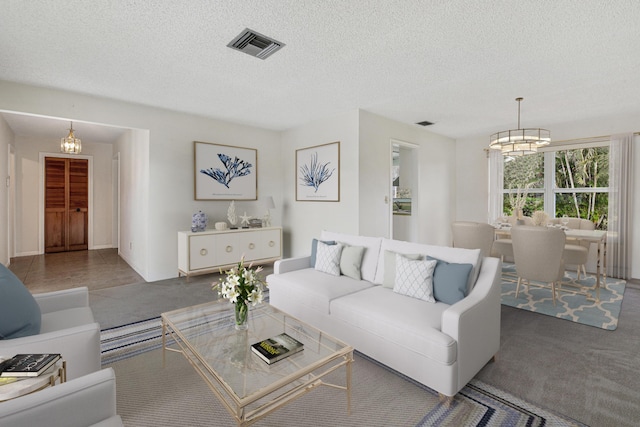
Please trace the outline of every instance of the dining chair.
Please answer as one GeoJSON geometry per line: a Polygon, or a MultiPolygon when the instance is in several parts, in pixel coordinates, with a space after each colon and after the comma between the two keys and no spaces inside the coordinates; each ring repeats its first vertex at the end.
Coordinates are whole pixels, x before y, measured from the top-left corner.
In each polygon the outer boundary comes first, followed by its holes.
{"type": "MultiPolygon", "coordinates": [[[[587,276],[586,268],[591,242],[583,239],[568,237],[565,249],[565,264],[570,265],[575,265],[577,268],[577,278],[580,279],[581,271],[587,276]]],[[[595,224],[590,220],[582,218],[569,217],[564,219],[567,221],[566,227],[572,230],[595,230],[595,224]]],[[[563,218],[554,218],[553,223],[558,224],[562,224],[563,218]]]]}
{"type": "Polygon", "coordinates": [[[517,299],[521,282],[525,280],[528,287],[531,281],[542,282],[551,285],[553,305],[556,306],[556,283],[561,281],[564,275],[564,262],[563,257],[566,238],[565,234],[561,229],[547,227],[525,226],[512,227],[511,233],[516,270],[518,277],[516,293],[517,299]]]}
{"type": "Polygon", "coordinates": [[[453,247],[472,249],[480,249],[482,258],[491,256],[495,230],[492,225],[485,223],[462,221],[452,222],[453,247]]]}

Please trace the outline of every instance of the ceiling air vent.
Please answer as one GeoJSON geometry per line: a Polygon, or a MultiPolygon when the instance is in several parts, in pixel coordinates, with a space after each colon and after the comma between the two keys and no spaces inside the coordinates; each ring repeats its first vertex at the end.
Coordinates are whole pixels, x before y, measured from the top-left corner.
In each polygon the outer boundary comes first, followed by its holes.
{"type": "Polygon", "coordinates": [[[429,126],[434,124],[433,122],[425,121],[420,121],[422,122],[418,122],[415,124],[422,126],[429,126]]]}
{"type": "Polygon", "coordinates": [[[286,45],[247,28],[231,41],[227,46],[240,51],[264,60],[265,59],[286,45]]]}

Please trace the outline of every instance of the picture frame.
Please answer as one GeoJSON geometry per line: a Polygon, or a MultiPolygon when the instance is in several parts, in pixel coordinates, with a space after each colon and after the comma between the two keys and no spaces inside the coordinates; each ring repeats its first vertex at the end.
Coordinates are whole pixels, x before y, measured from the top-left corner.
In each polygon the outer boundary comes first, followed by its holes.
{"type": "Polygon", "coordinates": [[[314,146],[296,150],[296,201],[336,202],[340,201],[340,141],[314,146]]]}
{"type": "Polygon", "coordinates": [[[198,141],[194,141],[194,200],[257,200],[257,150],[253,149],[198,141]]]}

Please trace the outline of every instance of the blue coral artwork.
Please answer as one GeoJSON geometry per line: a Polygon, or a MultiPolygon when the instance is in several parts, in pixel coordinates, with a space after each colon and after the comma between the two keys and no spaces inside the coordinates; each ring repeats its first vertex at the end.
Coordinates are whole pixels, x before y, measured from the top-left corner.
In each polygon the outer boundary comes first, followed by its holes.
{"type": "Polygon", "coordinates": [[[297,150],[296,151],[296,201],[339,201],[340,197],[340,182],[339,178],[340,166],[340,142],[336,142],[297,150]]]}
{"type": "Polygon", "coordinates": [[[196,141],[194,146],[195,160],[195,200],[257,200],[257,150],[253,149],[201,142],[196,141]]]}

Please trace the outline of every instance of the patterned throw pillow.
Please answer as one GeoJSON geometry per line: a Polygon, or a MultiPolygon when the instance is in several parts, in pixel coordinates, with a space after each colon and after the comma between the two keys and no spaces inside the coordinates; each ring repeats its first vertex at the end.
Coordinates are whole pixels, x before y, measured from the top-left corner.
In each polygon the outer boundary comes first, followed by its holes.
{"type": "Polygon", "coordinates": [[[341,244],[330,245],[326,244],[321,241],[318,241],[317,246],[317,251],[315,267],[316,270],[336,276],[340,276],[340,262],[343,245],[341,244]]]}
{"type": "Polygon", "coordinates": [[[396,254],[396,276],[393,291],[400,294],[434,303],[436,302],[433,296],[433,274],[437,261],[433,260],[411,260],[399,254],[396,254]]]}

